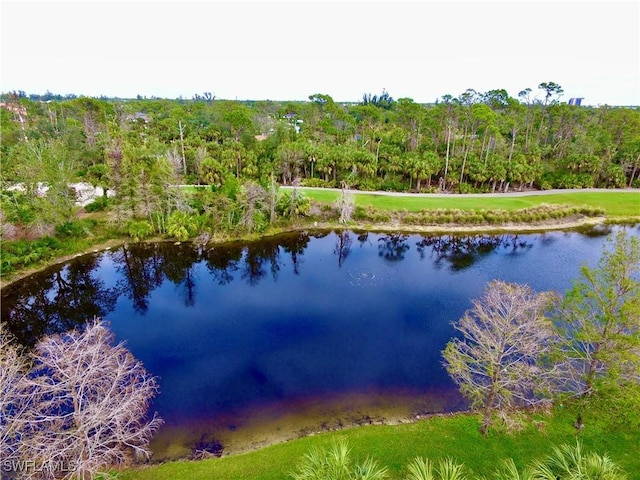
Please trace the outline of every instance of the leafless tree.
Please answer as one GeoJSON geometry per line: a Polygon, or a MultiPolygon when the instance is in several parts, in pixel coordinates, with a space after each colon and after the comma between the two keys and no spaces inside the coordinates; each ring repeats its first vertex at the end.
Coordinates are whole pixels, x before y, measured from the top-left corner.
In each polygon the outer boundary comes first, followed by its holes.
{"type": "Polygon", "coordinates": [[[351,221],[352,216],[355,209],[355,199],[353,194],[349,192],[349,187],[343,181],[341,192],[341,194],[336,201],[336,206],[340,213],[340,223],[344,224],[351,221]]]}
{"type": "Polygon", "coordinates": [[[264,209],[268,199],[268,194],[263,187],[256,183],[249,180],[242,185],[238,197],[238,203],[241,211],[241,215],[238,224],[250,232],[256,228],[256,214],[264,209]]]}
{"type": "Polygon", "coordinates": [[[548,375],[545,369],[541,367],[540,361],[552,346],[554,337],[552,326],[545,313],[555,297],[551,292],[535,293],[529,286],[494,280],[489,282],[482,296],[473,301],[473,308],[467,311],[461,319],[453,323],[454,328],[461,333],[461,338],[451,339],[443,352],[445,367],[473,408],[482,409],[483,417],[480,432],[486,436],[495,409],[504,411],[517,406],[532,406],[544,401],[548,375]]]}
{"type": "Polygon", "coordinates": [[[19,459],[19,448],[21,444],[22,421],[27,404],[24,400],[24,385],[26,374],[28,370],[26,360],[9,334],[4,331],[0,324],[0,461],[11,461],[19,459]]]}
{"type": "Polygon", "coordinates": [[[180,136],[181,150],[182,168],[182,172],[185,177],[187,173],[186,166],[186,158],[185,154],[184,137],[184,131],[183,126],[181,120],[179,120],[179,130],[180,136]]]}
{"type": "MultiPolygon", "coordinates": [[[[151,399],[156,395],[158,388],[156,381],[122,344],[114,345],[114,336],[101,320],[96,319],[86,325],[84,331],[75,330],[65,333],[46,337],[37,344],[33,353],[34,367],[27,381],[30,405],[26,412],[23,445],[26,457],[38,465],[58,465],[65,478],[88,479],[114,465],[123,465],[150,455],[148,444],[153,433],[163,422],[155,416],[149,419],[147,413],[151,399]]],[[[42,472],[33,472],[35,476],[42,472]]]]}
{"type": "Polygon", "coordinates": [[[180,172],[182,165],[182,158],[175,145],[166,151],[166,157],[172,166],[176,173],[180,172]]]}

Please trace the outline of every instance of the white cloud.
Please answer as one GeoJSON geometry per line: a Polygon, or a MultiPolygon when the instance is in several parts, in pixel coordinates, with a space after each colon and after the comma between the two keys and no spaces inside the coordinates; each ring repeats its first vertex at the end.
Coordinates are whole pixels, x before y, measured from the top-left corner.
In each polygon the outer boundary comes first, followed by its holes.
{"type": "Polygon", "coordinates": [[[89,0],[68,2],[23,0],[2,2],[2,91],[24,90],[30,93],[56,92],[94,95],[186,97],[209,90],[220,98],[305,99],[312,93],[327,93],[337,100],[359,100],[364,92],[379,93],[385,87],[394,98],[410,97],[417,101],[432,101],[445,94],[458,95],[469,87],[481,91],[503,87],[515,96],[521,90],[551,80],[563,86],[566,98],[582,95],[589,104],[640,104],[640,6],[637,2],[455,1],[440,2],[330,1],[193,1],[189,2],[149,1],[126,2],[89,0]]]}

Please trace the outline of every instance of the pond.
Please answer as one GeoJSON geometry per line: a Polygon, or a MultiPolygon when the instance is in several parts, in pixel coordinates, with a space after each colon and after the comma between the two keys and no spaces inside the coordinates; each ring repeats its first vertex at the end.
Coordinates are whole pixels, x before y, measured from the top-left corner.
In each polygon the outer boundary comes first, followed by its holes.
{"type": "Polygon", "coordinates": [[[247,242],[202,247],[184,243],[133,244],[73,259],[2,289],[2,322],[27,346],[44,334],[70,329],[98,315],[108,321],[115,334],[159,381],[161,390],[152,407],[166,421],[152,443],[155,460],[185,456],[199,448],[234,452],[324,429],[464,409],[466,405],[442,367],[441,351],[454,332],[450,324],[461,316],[492,278],[528,284],[534,289],[564,291],[578,275],[581,264],[596,265],[609,234],[621,228],[638,237],[639,227],[602,227],[584,231],[464,236],[340,231],[322,232],[304,231],[247,242]]]}

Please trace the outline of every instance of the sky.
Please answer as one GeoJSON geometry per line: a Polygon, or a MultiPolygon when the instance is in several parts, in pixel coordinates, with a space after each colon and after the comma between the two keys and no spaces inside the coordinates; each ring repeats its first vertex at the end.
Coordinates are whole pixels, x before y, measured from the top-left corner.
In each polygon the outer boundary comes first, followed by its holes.
{"type": "Polygon", "coordinates": [[[209,91],[219,99],[256,100],[306,100],[315,93],[330,95],[335,101],[360,101],[364,93],[381,94],[384,88],[394,99],[406,97],[421,103],[431,103],[447,94],[456,97],[469,88],[481,92],[503,88],[513,97],[526,88],[532,88],[532,97],[542,98],[539,83],[555,82],[563,88],[562,102],[580,96],[587,105],[640,105],[640,2],[511,0],[385,1],[292,0],[279,2],[238,0],[158,1],[84,0],[67,1],[1,0],[1,93],[20,89],[28,94],[52,93],[129,98],[136,97],[189,98],[209,91]]]}

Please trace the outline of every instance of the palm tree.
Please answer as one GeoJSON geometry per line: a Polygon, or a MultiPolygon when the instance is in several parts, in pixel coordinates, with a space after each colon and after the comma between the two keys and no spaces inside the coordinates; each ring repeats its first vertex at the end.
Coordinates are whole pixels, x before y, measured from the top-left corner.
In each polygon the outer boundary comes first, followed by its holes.
{"type": "Polygon", "coordinates": [[[503,463],[501,467],[494,474],[491,478],[494,480],[536,480],[531,469],[526,469],[520,473],[514,461],[510,458],[503,463]]]}
{"type": "Polygon", "coordinates": [[[532,478],[536,480],[627,480],[627,475],[606,455],[601,455],[594,453],[583,455],[581,442],[579,440],[576,445],[563,445],[554,448],[553,453],[543,460],[533,463],[532,478]]]}
{"type": "Polygon", "coordinates": [[[340,438],[331,445],[327,450],[314,447],[306,454],[298,465],[297,471],[290,474],[294,480],[382,480],[387,477],[387,468],[379,467],[375,461],[370,458],[361,463],[354,465],[350,455],[351,450],[344,438],[340,438]]]}
{"type": "Polygon", "coordinates": [[[464,465],[456,463],[453,459],[449,458],[439,460],[436,465],[429,459],[417,457],[407,466],[408,474],[405,480],[468,480],[469,478],[465,471],[464,465]]]}

